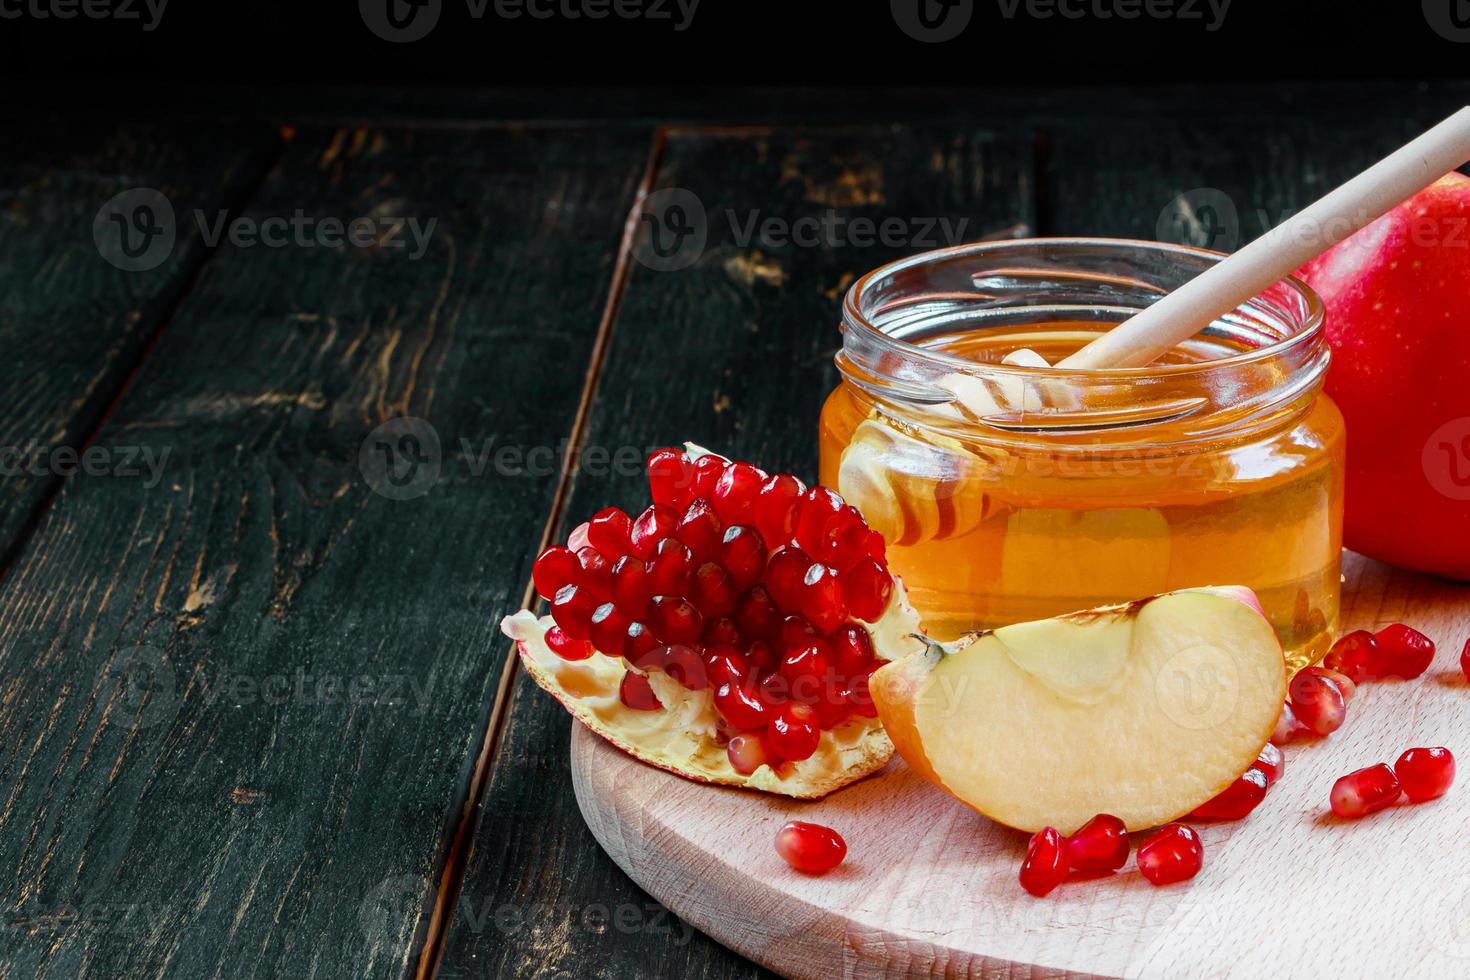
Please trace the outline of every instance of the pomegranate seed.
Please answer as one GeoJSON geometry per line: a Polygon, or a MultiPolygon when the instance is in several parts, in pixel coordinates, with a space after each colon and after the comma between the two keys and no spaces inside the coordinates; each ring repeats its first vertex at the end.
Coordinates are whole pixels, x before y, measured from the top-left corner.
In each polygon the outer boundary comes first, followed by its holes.
{"type": "Polygon", "coordinates": [[[806,760],[815,752],[820,740],[820,731],[815,710],[809,706],[798,702],[787,702],[781,706],[768,724],[767,739],[772,750],[781,758],[792,762],[806,760]]]}
{"type": "Polygon", "coordinates": [[[574,583],[580,571],[581,567],[574,552],[565,547],[555,546],[545,550],[536,560],[533,566],[533,581],[537,591],[542,598],[550,601],[562,587],[574,583]]]}
{"type": "Polygon", "coordinates": [[[732,614],[736,625],[744,637],[751,641],[771,637],[779,628],[781,620],[779,612],[766,589],[762,586],[757,585],[744,592],[737,600],[732,614]]]}
{"type": "Polygon", "coordinates": [[[677,513],[669,506],[662,504],[654,504],[647,507],[634,522],[630,534],[631,553],[641,559],[647,560],[654,555],[659,543],[672,535],[677,525],[677,513]]]}
{"type": "Polygon", "coordinates": [[[567,547],[574,552],[578,552],[583,548],[588,546],[589,542],[587,537],[588,527],[588,522],[584,521],[572,530],[567,540],[567,547]]]}
{"type": "Polygon", "coordinates": [[[1217,796],[1196,808],[1189,816],[1200,819],[1239,820],[1250,814],[1264,799],[1270,783],[1265,772],[1253,765],[1217,796]]]}
{"type": "Polygon", "coordinates": [[[695,643],[701,638],[703,627],[703,616],[691,603],[679,596],[659,595],[653,597],[649,604],[649,623],[657,635],[667,643],[695,643]]]}
{"type": "Polygon", "coordinates": [[[1376,676],[1411,679],[1422,675],[1432,662],[1436,649],[1435,644],[1428,637],[1406,625],[1396,623],[1379,630],[1374,636],[1377,652],[1377,667],[1376,676]]]}
{"type": "Polygon", "coordinates": [[[870,688],[870,682],[872,674],[876,667],[871,667],[851,677],[847,685],[849,694],[848,699],[852,709],[852,714],[862,717],[871,718],[877,717],[877,711],[872,698],[870,688]]]}
{"type": "Polygon", "coordinates": [[[1253,768],[1257,768],[1265,775],[1268,788],[1276,782],[1284,772],[1284,754],[1275,744],[1268,742],[1262,749],[1253,768]]]}
{"type": "Polygon", "coordinates": [[[1299,674],[1290,682],[1291,705],[1297,720],[1318,735],[1328,735],[1340,728],[1345,719],[1346,701],[1341,691],[1333,681],[1320,675],[1299,674]]]}
{"type": "Polygon", "coordinates": [[[1309,731],[1297,718],[1290,702],[1285,702],[1275,728],[1270,738],[1270,742],[1278,746],[1287,744],[1301,737],[1309,731]]]}
{"type": "Polygon", "coordinates": [[[842,573],[842,591],[852,616],[867,622],[874,622],[881,617],[888,604],[892,592],[893,582],[887,571],[874,560],[866,557],[860,559],[849,569],[842,573]]]}
{"type": "Polygon", "coordinates": [[[1347,634],[1337,640],[1322,661],[1323,666],[1346,675],[1356,684],[1371,677],[1375,673],[1377,660],[1376,641],[1374,635],[1365,630],[1358,630],[1347,634]]]}
{"type": "Polygon", "coordinates": [[[804,646],[813,639],[821,638],[819,632],[803,617],[798,614],[792,614],[785,617],[781,620],[776,639],[778,648],[783,651],[787,650],[793,647],[804,646]]]}
{"type": "Polygon", "coordinates": [[[604,601],[611,598],[611,563],[594,546],[588,545],[578,550],[576,554],[580,567],[575,584],[584,588],[591,594],[604,601]]]}
{"type": "Polygon", "coordinates": [[[689,550],[697,563],[714,560],[718,554],[723,535],[721,524],[708,500],[700,497],[692,501],[679,521],[675,531],[676,536],[689,550]]]}
{"type": "Polygon", "coordinates": [[[865,546],[866,554],[886,570],[887,566],[886,557],[886,543],[882,535],[877,530],[869,529],[866,539],[865,546]]]}
{"type": "Polygon", "coordinates": [[[726,683],[747,683],[752,673],[752,669],[748,660],[734,646],[718,645],[707,648],[705,655],[707,671],[712,685],[718,687],[726,683]]]}
{"type": "Polygon", "coordinates": [[[816,824],[799,821],[789,821],[776,834],[775,846],[778,853],[794,870],[814,874],[821,874],[839,865],[845,857],[847,849],[845,842],[839,834],[829,828],[816,824]]]}
{"type": "Polygon", "coordinates": [[[767,706],[744,685],[727,682],[717,688],[714,695],[714,703],[721,716],[734,727],[743,730],[763,729],[767,722],[767,706]]]}
{"type": "Polygon", "coordinates": [[[769,708],[774,708],[790,700],[790,680],[775,670],[761,677],[759,683],[756,687],[756,696],[769,708]]]}
{"type": "Polygon", "coordinates": [[[662,670],[666,663],[669,646],[655,641],[652,646],[640,644],[640,649],[636,652],[630,650],[626,651],[624,656],[633,666],[646,673],[656,670],[662,670]]]}
{"type": "Polygon", "coordinates": [[[719,555],[719,562],[731,575],[740,589],[747,589],[759,580],[766,564],[767,554],[765,544],[754,527],[743,525],[727,527],[722,540],[719,555]]]}
{"type": "Polygon", "coordinates": [[[1462,650],[1460,659],[1461,669],[1467,680],[1470,680],[1470,639],[1467,640],[1462,650]]]}
{"type": "Polygon", "coordinates": [[[1343,695],[1345,702],[1350,702],[1356,692],[1357,685],[1346,675],[1332,669],[1318,666],[1311,666],[1302,669],[1296,676],[1306,675],[1321,676],[1335,683],[1343,695]]]}
{"type": "Polygon", "coordinates": [[[688,549],[680,542],[671,538],[660,542],[649,568],[649,587],[654,595],[683,595],[687,593],[695,566],[693,558],[688,549]]]}
{"type": "Polygon", "coordinates": [[[610,563],[631,552],[631,521],[627,514],[615,507],[608,507],[598,512],[588,523],[588,542],[610,563]]]}
{"type": "Polygon", "coordinates": [[[844,572],[860,559],[866,558],[869,530],[860,513],[854,506],[847,505],[829,521],[823,533],[824,546],[820,553],[825,562],[844,572]]]}
{"type": "Polygon", "coordinates": [[[550,605],[551,614],[557,626],[561,628],[566,635],[576,640],[589,640],[592,615],[601,602],[579,585],[567,585],[557,592],[550,605]]]}
{"type": "Polygon", "coordinates": [[[848,684],[839,684],[830,692],[830,696],[821,699],[813,706],[817,716],[818,725],[823,729],[832,729],[843,723],[853,712],[853,695],[848,684]]]}
{"type": "Polygon", "coordinates": [[[783,612],[795,612],[801,600],[803,579],[811,565],[810,559],[799,548],[786,547],[772,555],[766,570],[766,587],[771,597],[783,612]]]}
{"type": "Polygon", "coordinates": [[[703,648],[696,645],[674,644],[665,648],[663,670],[671,678],[689,690],[702,690],[709,687],[709,678],[703,654],[703,648]]]}
{"type": "Polygon", "coordinates": [[[727,745],[727,755],[733,770],[742,775],[750,775],[761,766],[769,764],[765,748],[759,736],[748,734],[740,734],[732,737],[727,745]]]}
{"type": "Polygon", "coordinates": [[[1141,874],[1152,884],[1158,886],[1176,883],[1193,878],[1201,870],[1203,850],[1199,837],[1193,829],[1183,824],[1170,824],[1150,835],[1138,848],[1136,862],[1141,874]]]}
{"type": "Polygon", "coordinates": [[[850,624],[838,629],[830,639],[834,654],[833,665],[839,675],[846,677],[860,672],[871,664],[873,657],[873,649],[871,639],[867,630],[861,626],[850,624]]]}
{"type": "Polygon", "coordinates": [[[1063,881],[1068,871],[1063,840],[1056,828],[1047,827],[1033,835],[1030,839],[1025,857],[1020,867],[1019,880],[1023,888],[1035,897],[1043,897],[1063,881]]]}
{"type": "Polygon", "coordinates": [[[830,676],[831,653],[829,645],[820,639],[814,639],[805,645],[788,650],[781,661],[778,671],[790,684],[791,696],[806,703],[815,703],[821,697],[825,683],[830,676]]]}
{"type": "Polygon", "coordinates": [[[739,593],[734,580],[724,568],[713,562],[706,562],[696,570],[690,588],[690,599],[706,618],[724,616],[732,611],[739,593]]]}
{"type": "Polygon", "coordinates": [[[770,644],[764,641],[755,641],[750,644],[746,651],[747,658],[753,666],[762,670],[767,670],[775,667],[778,661],[774,651],[770,644]]]}
{"type": "Polygon", "coordinates": [[[691,502],[696,498],[712,499],[719,480],[728,464],[721,458],[712,454],[703,456],[694,461],[688,498],[691,502]]]}
{"type": "Polygon", "coordinates": [[[544,636],[548,646],[556,655],[565,660],[572,661],[584,660],[591,656],[594,651],[593,645],[585,640],[575,640],[563,631],[560,626],[553,625],[544,636]]]}
{"type": "Polygon", "coordinates": [[[687,504],[690,496],[688,491],[692,480],[693,465],[687,454],[673,448],[657,449],[648,457],[647,466],[651,498],[655,504],[681,510],[687,504]]]}
{"type": "Polygon", "coordinates": [[[1394,765],[1394,772],[1405,794],[1412,801],[1416,803],[1435,799],[1443,795],[1450,787],[1455,777],[1455,761],[1451,751],[1442,747],[1410,748],[1402,754],[1394,765]]]}
{"type": "Polygon", "coordinates": [[[1106,814],[1098,814],[1087,822],[1073,834],[1064,840],[1066,862],[1072,868],[1086,872],[1105,872],[1117,870],[1126,863],[1130,848],[1129,836],[1125,825],[1119,818],[1106,814]]]}
{"type": "Polygon", "coordinates": [[[821,563],[815,563],[808,569],[803,579],[799,597],[799,610],[820,632],[827,633],[833,631],[847,618],[848,610],[835,569],[821,563]]]}
{"type": "Polygon", "coordinates": [[[723,616],[708,621],[703,630],[701,640],[707,646],[723,645],[737,648],[743,644],[743,637],[734,620],[727,616],[723,616]]]}
{"type": "Polygon", "coordinates": [[[790,542],[794,532],[794,506],[797,500],[807,490],[800,480],[788,474],[776,474],[768,478],[761,486],[754,507],[754,521],[764,541],[772,547],[782,546],[790,542]]]}
{"type": "Polygon", "coordinates": [[[619,692],[621,702],[630,709],[638,711],[647,711],[659,709],[663,706],[653,691],[648,678],[642,674],[632,671],[626,671],[622,679],[619,692]]]}
{"type": "Polygon", "coordinates": [[[1380,763],[1345,775],[1335,782],[1330,793],[1331,810],[1341,818],[1359,818],[1395,804],[1401,794],[1401,787],[1395,774],[1387,765],[1380,763]]]}
{"type": "Polygon", "coordinates": [[[619,657],[624,653],[630,620],[611,601],[599,606],[594,612],[590,622],[589,637],[599,651],[610,657],[619,657]]]}
{"type": "Polygon", "coordinates": [[[630,623],[626,631],[626,640],[623,652],[623,657],[643,669],[649,669],[639,662],[656,650],[660,649],[662,645],[649,627],[644,623],[635,621],[630,623]]]}
{"type": "Polygon", "coordinates": [[[713,490],[712,499],[717,514],[725,525],[752,523],[754,517],[754,507],[760,490],[767,477],[765,472],[751,464],[743,462],[734,462],[725,468],[713,490]]]}
{"type": "Polygon", "coordinates": [[[611,597],[623,612],[632,617],[642,616],[652,595],[649,572],[644,562],[630,554],[617,560],[611,571],[611,597]]]}
{"type": "Polygon", "coordinates": [[[796,503],[794,535],[797,542],[806,553],[813,556],[823,555],[827,543],[826,530],[829,524],[842,510],[845,505],[841,497],[829,488],[817,486],[807,490],[796,503]]]}

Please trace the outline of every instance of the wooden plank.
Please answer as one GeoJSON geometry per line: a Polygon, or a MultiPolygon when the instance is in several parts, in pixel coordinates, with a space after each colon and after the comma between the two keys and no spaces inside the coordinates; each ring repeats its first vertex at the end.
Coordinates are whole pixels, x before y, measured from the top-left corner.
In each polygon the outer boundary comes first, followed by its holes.
{"type": "MultiPolygon", "coordinates": [[[[860,244],[846,231],[817,235],[810,247],[760,236],[742,242],[744,227],[772,218],[784,223],[824,216],[898,220],[916,238],[929,217],[965,221],[960,239],[1027,233],[1031,221],[1029,134],[865,128],[852,130],[683,132],[670,135],[658,181],[659,189],[691,191],[708,221],[704,250],[672,255],[694,263],[677,270],[636,264],[616,324],[584,446],[609,454],[690,439],[762,465],[812,475],[816,468],[816,420],[821,403],[837,381],[831,358],[840,341],[836,327],[841,293],[854,278],[880,262],[947,242],[940,240],[860,244]]],[[[497,751],[460,900],[448,927],[440,976],[507,976],[543,972],[559,975],[744,977],[762,971],[678,921],[625,877],[592,840],[575,807],[569,769],[570,722],[564,711],[523,676],[518,680],[497,751]]],[[[581,469],[565,513],[576,520],[609,503],[632,507],[647,496],[641,472],[581,469]]],[[[666,199],[650,198],[650,207],[659,214],[666,199]]]]}
{"type": "Polygon", "coordinates": [[[494,628],[503,611],[517,605],[560,472],[552,450],[570,431],[628,211],[646,165],[650,135],[636,131],[387,132],[362,130],[301,133],[243,212],[249,220],[378,218],[369,247],[328,245],[329,227],[316,224],[284,246],[226,244],[209,266],[100,436],[169,452],[161,484],[97,480],[68,485],[0,592],[0,900],[7,915],[0,956],[13,976],[396,977],[413,971],[464,802],[506,650],[494,628]],[[397,247],[386,226],[393,217],[435,223],[425,239],[397,247]],[[377,427],[402,415],[422,420],[386,437],[377,427]],[[379,481],[386,458],[400,482],[379,481]]]}
{"type": "MultiPolygon", "coordinates": [[[[76,471],[78,453],[207,253],[193,211],[210,214],[231,207],[260,176],[280,144],[274,130],[258,125],[247,128],[195,127],[163,131],[154,127],[99,124],[19,122],[3,126],[0,184],[5,216],[0,225],[0,342],[8,369],[0,384],[0,571],[60,481],[76,471]],[[171,249],[161,237],[156,251],[140,254],[140,268],[119,268],[104,256],[93,229],[104,208],[127,218],[127,205],[151,203],[147,190],[155,191],[174,208],[171,249]]],[[[92,469],[123,467],[113,447],[99,447],[92,469]]],[[[118,227],[104,222],[99,230],[108,246],[118,227]]]]}
{"type": "Polygon", "coordinates": [[[1345,727],[1328,738],[1286,746],[1284,775],[1247,821],[1192,822],[1204,842],[1205,868],[1189,883],[1160,889],[1145,882],[1132,859],[1118,874],[1067,883],[1041,901],[1023,892],[1016,879],[1028,835],[993,823],[961,805],[898,760],[879,775],[812,804],[693,783],[641,763],[582,728],[574,737],[572,762],[579,802],[596,837],[633,877],[720,941],[790,977],[1075,976],[1200,978],[1231,976],[1463,976],[1466,947],[1463,915],[1470,864],[1455,847],[1438,848],[1435,861],[1422,861],[1426,843],[1463,840],[1470,818],[1455,797],[1423,805],[1405,804],[1362,822],[1339,820],[1329,813],[1329,794],[1336,777],[1377,761],[1392,763],[1408,746],[1463,745],[1470,732],[1458,655],[1470,628],[1470,587],[1394,569],[1352,554],[1346,564],[1345,629],[1379,629],[1393,622],[1411,622],[1439,644],[1435,663],[1421,680],[1365,683],[1354,698],[1345,727]],[[820,878],[796,874],[783,865],[769,842],[777,827],[789,819],[811,820],[844,832],[850,849],[842,867],[820,878]],[[1424,908],[1449,910],[1443,915],[1419,915],[1424,908]]]}

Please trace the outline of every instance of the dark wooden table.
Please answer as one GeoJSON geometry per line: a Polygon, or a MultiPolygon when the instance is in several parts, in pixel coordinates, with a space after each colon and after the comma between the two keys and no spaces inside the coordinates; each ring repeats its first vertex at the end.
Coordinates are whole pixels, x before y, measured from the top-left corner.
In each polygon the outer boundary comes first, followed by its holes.
{"type": "Polygon", "coordinates": [[[770,466],[813,474],[817,409],[833,385],[839,296],[857,274],[912,250],[989,237],[1087,234],[1157,238],[1177,194],[1210,187],[1236,207],[1236,224],[1199,214],[1217,246],[1246,240],[1469,98],[1470,85],[1432,85],[1040,93],[948,102],[931,94],[913,114],[891,93],[672,107],[665,119],[624,93],[573,107],[583,121],[531,116],[521,94],[306,102],[300,112],[240,96],[143,118],[7,113],[0,159],[0,452],[0,977],[190,977],[752,976],[764,971],[691,930],[626,879],[584,830],[569,784],[567,715],[520,673],[496,624],[529,599],[529,565],[540,547],[602,504],[636,505],[643,492],[637,461],[648,447],[688,439],[770,466]],[[705,215],[704,241],[661,256],[649,243],[675,187],[705,215]],[[146,187],[172,207],[173,244],[132,260],[118,251],[118,214],[137,249],[166,224],[154,197],[113,198],[146,187]],[[366,219],[367,245],[330,245],[332,219],[366,219]]]}

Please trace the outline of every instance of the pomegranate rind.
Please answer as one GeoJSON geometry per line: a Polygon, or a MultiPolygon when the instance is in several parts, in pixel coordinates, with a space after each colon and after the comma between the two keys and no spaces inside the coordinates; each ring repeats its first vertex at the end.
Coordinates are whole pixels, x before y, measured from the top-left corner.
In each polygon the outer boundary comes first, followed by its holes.
{"type": "MultiPolygon", "coordinates": [[[[764,764],[747,776],[734,770],[724,745],[716,739],[717,716],[710,688],[692,692],[659,670],[648,672],[649,682],[664,708],[656,711],[636,711],[623,704],[618,693],[623,674],[631,669],[624,660],[597,653],[582,661],[567,661],[554,654],[544,639],[553,621],[524,610],[504,618],[501,632],[514,640],[522,665],[539,686],[558,700],[578,721],[619,748],[642,761],[694,781],[757,790],[799,799],[817,799],[884,768],[895,750],[879,719],[854,717],[832,729],[822,731],[818,747],[809,759],[783,763],[776,769],[764,764]]],[[[895,578],[895,589],[882,618],[866,626],[879,657],[903,657],[917,649],[918,616],[908,602],[900,581],[895,578]]]]}

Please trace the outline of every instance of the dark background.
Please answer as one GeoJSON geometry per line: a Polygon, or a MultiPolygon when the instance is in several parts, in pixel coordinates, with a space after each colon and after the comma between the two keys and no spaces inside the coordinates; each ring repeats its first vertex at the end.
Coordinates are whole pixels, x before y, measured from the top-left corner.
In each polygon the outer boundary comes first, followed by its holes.
{"type": "MultiPolygon", "coordinates": [[[[373,35],[356,0],[266,0],[246,5],[170,0],[153,30],[144,30],[144,0],[89,0],[130,6],[139,19],[40,18],[32,8],[84,0],[3,0],[0,33],[6,105],[103,108],[131,112],[205,104],[229,86],[246,86],[259,106],[301,101],[304,83],[315,93],[387,86],[404,105],[432,113],[438,87],[489,86],[535,100],[545,114],[601,116],[680,110],[747,115],[786,109],[782,96],[768,89],[733,91],[725,86],[799,86],[807,94],[860,87],[890,93],[872,109],[929,116],[943,94],[893,98],[901,88],[942,85],[950,97],[970,85],[989,95],[1065,85],[1093,90],[1116,83],[1153,87],[1242,81],[1314,83],[1353,79],[1425,80],[1461,76],[1470,62],[1470,41],[1450,41],[1430,23],[1470,25],[1468,0],[1405,0],[1347,3],[1318,0],[1233,0],[1214,31],[1208,0],[1156,0],[1166,9],[1192,8],[1197,17],[1099,17],[1092,10],[1130,0],[1061,0],[1084,17],[1034,16],[1050,7],[1025,0],[1007,17],[1008,0],[955,0],[954,16],[971,18],[957,39],[925,44],[902,31],[887,0],[847,3],[800,0],[701,0],[686,29],[677,31],[674,0],[640,0],[645,5],[661,3],[671,19],[501,18],[490,5],[475,19],[466,0],[415,0],[440,6],[438,21],[424,38],[392,44],[373,35]],[[626,97],[626,86],[637,86],[639,99],[626,97]]],[[[403,0],[364,0],[370,9],[403,0]]],[[[543,0],[561,8],[575,0],[543,0]]]]}

